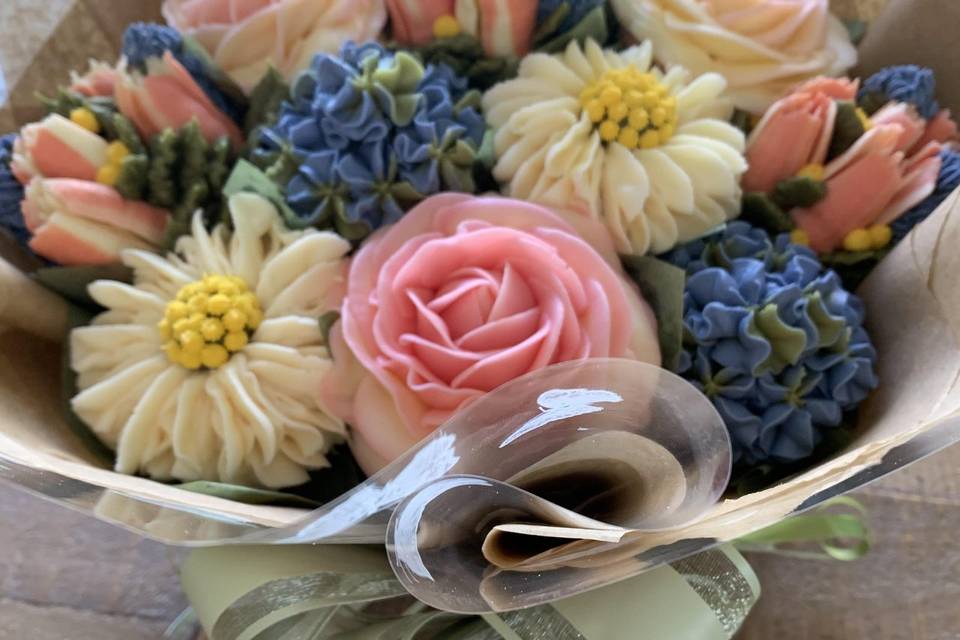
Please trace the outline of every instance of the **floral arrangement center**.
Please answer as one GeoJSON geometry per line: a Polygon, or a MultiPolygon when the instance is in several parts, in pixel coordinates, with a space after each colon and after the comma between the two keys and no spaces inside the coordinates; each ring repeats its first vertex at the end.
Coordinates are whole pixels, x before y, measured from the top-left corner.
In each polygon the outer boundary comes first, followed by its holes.
{"type": "Polygon", "coordinates": [[[609,69],[580,93],[580,102],[585,112],[596,126],[602,140],[608,143],[615,141],[629,149],[651,149],[665,143],[674,135],[679,119],[676,97],[670,95],[668,87],[652,74],[642,72],[635,65],[620,69],[609,69]]]}
{"type": "Polygon", "coordinates": [[[258,329],[263,319],[263,311],[255,294],[249,290],[247,283],[240,276],[208,275],[202,279],[182,287],[176,298],[167,305],[164,316],[158,327],[164,340],[164,350],[169,360],[192,370],[204,367],[214,370],[226,364],[232,354],[241,350],[248,344],[250,336],[258,329]]]}

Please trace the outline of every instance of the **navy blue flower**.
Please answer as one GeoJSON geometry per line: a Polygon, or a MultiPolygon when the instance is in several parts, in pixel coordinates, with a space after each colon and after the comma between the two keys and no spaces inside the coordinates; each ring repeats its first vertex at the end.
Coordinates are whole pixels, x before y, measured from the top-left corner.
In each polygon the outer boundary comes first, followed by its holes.
{"type": "Polygon", "coordinates": [[[916,226],[932,214],[948,196],[952,194],[960,185],[960,153],[951,149],[944,149],[941,153],[942,165],[934,192],[918,205],[895,220],[891,225],[894,241],[899,242],[916,226]]]}
{"type": "Polygon", "coordinates": [[[218,108],[238,123],[243,122],[246,106],[238,95],[230,95],[221,89],[220,83],[211,74],[212,62],[201,58],[198,54],[189,50],[181,34],[171,27],[150,23],[132,23],[123,35],[122,52],[131,66],[145,73],[147,58],[160,57],[169,50],[191,75],[204,92],[218,108]]]}
{"type": "Polygon", "coordinates": [[[886,67],[865,80],[858,94],[858,101],[869,113],[873,113],[889,101],[911,103],[923,118],[930,120],[939,112],[940,107],[936,99],[936,85],[933,71],[927,68],[913,65],[886,67]]]}
{"type": "Polygon", "coordinates": [[[863,327],[863,306],[857,297],[845,290],[835,272],[824,269],[811,249],[790,243],[787,234],[772,240],[763,231],[742,222],[733,222],[721,233],[680,246],[665,257],[688,272],[684,299],[684,351],[678,371],[710,397],[730,431],[736,461],[750,467],[767,461],[790,462],[809,457],[822,438],[822,430],[839,426],[845,413],[855,408],[878,383],[875,371],[876,354],[863,327]]]}
{"type": "Polygon", "coordinates": [[[20,243],[25,244],[29,239],[30,235],[25,226],[21,209],[21,202],[24,196],[24,191],[23,187],[13,174],[10,168],[13,150],[13,144],[16,136],[15,132],[0,137],[0,226],[10,232],[20,243]]]}
{"type": "Polygon", "coordinates": [[[292,226],[333,227],[350,239],[360,239],[381,225],[395,222],[407,208],[429,195],[445,190],[474,191],[473,166],[487,128],[479,110],[479,94],[469,91],[465,81],[444,65],[423,66],[406,52],[391,53],[378,44],[345,44],[339,57],[321,53],[292,86],[290,100],[282,105],[276,124],[260,131],[253,157],[285,187],[288,201],[298,218],[292,226]],[[292,178],[277,168],[286,156],[301,165],[292,178]]]}

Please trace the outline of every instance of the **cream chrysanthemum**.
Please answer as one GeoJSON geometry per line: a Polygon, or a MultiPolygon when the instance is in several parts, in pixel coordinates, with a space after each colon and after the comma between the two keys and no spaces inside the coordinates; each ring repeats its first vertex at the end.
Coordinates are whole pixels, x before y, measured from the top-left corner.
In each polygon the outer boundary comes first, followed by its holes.
{"type": "Polygon", "coordinates": [[[511,197],[535,201],[563,211],[602,218],[612,233],[620,251],[641,254],[662,252],[701,235],[738,214],[741,194],[739,179],[746,168],[743,133],[727,122],[733,109],[723,96],[725,81],[717,74],[705,74],[688,83],[688,73],[677,66],[664,73],[652,66],[652,46],[647,42],[619,53],[602,49],[590,39],[583,48],[573,41],[562,55],[532,54],[522,61],[517,78],[494,86],[482,99],[486,117],[495,131],[496,179],[507,184],[511,197]]]}
{"type": "Polygon", "coordinates": [[[319,399],[320,387],[333,364],[317,319],[342,299],[349,243],[334,234],[314,231],[290,232],[283,228],[274,205],[255,194],[238,194],[229,199],[234,231],[222,224],[209,234],[196,214],[191,235],[179,239],[175,252],[164,257],[138,250],[124,251],[123,262],[134,270],[134,284],[99,280],[89,287],[90,295],[106,309],[90,326],[75,330],[71,337],[71,365],[78,374],[79,393],[72,400],[73,409],[116,454],[116,471],[129,474],[143,473],[159,480],[211,480],[274,488],[295,486],[308,480],[308,470],[326,467],[325,453],[346,434],[343,423],[328,414],[319,399]]]}

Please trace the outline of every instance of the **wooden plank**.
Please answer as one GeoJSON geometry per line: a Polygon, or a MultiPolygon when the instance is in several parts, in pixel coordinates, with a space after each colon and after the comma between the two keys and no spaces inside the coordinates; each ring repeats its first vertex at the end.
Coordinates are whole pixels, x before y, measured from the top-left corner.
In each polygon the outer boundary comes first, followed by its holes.
{"type": "Polygon", "coordinates": [[[137,617],[128,618],[66,608],[34,605],[15,601],[0,600],[0,640],[126,640],[159,638],[166,626],[160,621],[148,621],[137,617]]]}

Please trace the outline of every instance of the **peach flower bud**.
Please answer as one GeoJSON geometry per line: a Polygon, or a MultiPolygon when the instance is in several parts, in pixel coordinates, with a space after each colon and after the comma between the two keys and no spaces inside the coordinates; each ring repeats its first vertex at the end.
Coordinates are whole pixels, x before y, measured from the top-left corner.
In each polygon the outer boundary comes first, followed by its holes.
{"type": "Polygon", "coordinates": [[[953,119],[950,110],[944,109],[939,112],[934,118],[927,123],[926,129],[920,139],[911,150],[911,153],[916,153],[930,142],[939,142],[945,144],[950,143],[957,144],[960,140],[960,135],[958,135],[958,125],[953,119]]]}
{"type": "Polygon", "coordinates": [[[774,104],[766,113],[748,138],[746,156],[750,167],[742,180],[746,191],[771,192],[779,181],[795,176],[801,168],[810,164],[821,164],[825,162],[833,132],[837,113],[836,100],[853,100],[857,91],[857,82],[843,79],[817,78],[806,83],[774,104]]]}
{"type": "Polygon", "coordinates": [[[941,145],[933,141],[912,157],[906,159],[904,151],[898,150],[908,136],[900,123],[874,125],[848,150],[826,166],[824,178],[827,184],[827,196],[811,208],[793,210],[792,217],[797,226],[808,235],[811,249],[823,253],[838,249],[849,232],[878,224],[887,225],[931,194],[936,186],[942,161],[939,156],[941,145]]]}
{"type": "Polygon", "coordinates": [[[387,0],[387,7],[390,15],[393,38],[402,45],[425,45],[434,39],[434,23],[443,16],[455,16],[456,0],[387,0]]]}
{"type": "Polygon", "coordinates": [[[243,145],[243,137],[236,124],[216,107],[183,66],[167,51],[161,59],[152,58],[147,61],[148,72],[145,76],[133,71],[123,70],[116,86],[116,100],[119,110],[133,122],[141,136],[148,140],[168,128],[179,129],[195,118],[206,141],[212,142],[225,135],[230,137],[236,149],[243,145]]]}
{"type": "Polygon", "coordinates": [[[163,14],[169,24],[201,44],[219,66],[247,91],[253,88],[272,64],[289,80],[306,68],[317,53],[337,53],[347,41],[363,42],[377,39],[385,26],[387,13],[383,0],[165,0],[162,7],[163,14]]]}
{"type": "Polygon", "coordinates": [[[114,94],[115,86],[119,78],[119,73],[115,67],[99,61],[91,61],[89,70],[83,75],[72,72],[70,90],[88,97],[107,96],[111,98],[114,94]]]}
{"type": "Polygon", "coordinates": [[[162,242],[170,213],[142,202],[125,200],[112,188],[95,182],[66,178],[49,178],[35,177],[27,186],[22,207],[25,224],[33,235],[29,245],[34,252],[57,263],[68,266],[119,263],[121,250],[132,248],[154,251],[162,242]]]}
{"type": "Polygon", "coordinates": [[[456,17],[464,31],[480,39],[487,55],[501,57],[525,55],[529,51],[537,17],[537,2],[521,2],[502,0],[456,0],[456,17]]]}
{"type": "Polygon", "coordinates": [[[21,183],[26,184],[35,176],[54,178],[75,178],[83,180],[94,180],[99,167],[106,163],[108,143],[99,136],[58,114],[50,114],[41,122],[25,125],[15,143],[11,169],[21,183]]]}

